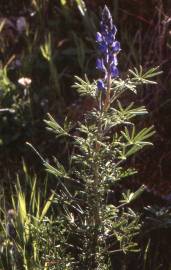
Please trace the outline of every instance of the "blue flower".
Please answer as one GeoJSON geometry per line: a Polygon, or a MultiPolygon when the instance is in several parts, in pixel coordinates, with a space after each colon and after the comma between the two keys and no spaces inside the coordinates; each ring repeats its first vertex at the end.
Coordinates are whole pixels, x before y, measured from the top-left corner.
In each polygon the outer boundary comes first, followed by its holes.
{"type": "Polygon", "coordinates": [[[102,37],[101,33],[97,32],[96,35],[96,41],[98,42],[102,42],[102,37]]]}
{"type": "Polygon", "coordinates": [[[96,68],[100,71],[105,72],[106,70],[104,63],[104,61],[105,60],[101,59],[98,58],[96,62],[96,68]]]}
{"type": "Polygon", "coordinates": [[[119,74],[118,68],[114,65],[112,65],[110,69],[111,77],[112,78],[114,78],[118,76],[119,74]]]}
{"type": "Polygon", "coordinates": [[[99,79],[97,82],[97,87],[99,91],[101,91],[105,90],[105,86],[104,83],[102,79],[99,79]]]}
{"type": "Polygon", "coordinates": [[[104,41],[103,41],[99,43],[99,51],[104,54],[106,54],[108,51],[108,44],[104,41]]]}
{"type": "Polygon", "coordinates": [[[107,6],[105,4],[105,6],[102,12],[102,20],[106,21],[106,19],[110,19],[108,20],[112,19],[111,13],[110,12],[107,6]]]}
{"type": "Polygon", "coordinates": [[[109,10],[106,5],[105,6],[102,12],[102,23],[105,23],[103,24],[111,30],[113,25],[113,22],[111,14],[109,10]]]}
{"type": "Polygon", "coordinates": [[[102,12],[102,18],[100,24],[100,32],[97,32],[96,36],[96,40],[101,57],[97,59],[96,67],[99,71],[104,72],[104,74],[103,79],[98,80],[97,83],[98,90],[101,90],[105,88],[105,83],[107,83],[107,78],[111,77],[112,78],[116,78],[119,74],[118,68],[117,67],[118,63],[117,59],[117,55],[120,51],[121,50],[120,46],[120,42],[118,42],[115,38],[117,31],[116,27],[113,23],[112,17],[110,12],[106,5],[102,12]]]}
{"type": "Polygon", "coordinates": [[[116,41],[114,41],[111,46],[111,49],[113,53],[117,53],[121,50],[120,46],[120,42],[116,41]]]}
{"type": "Polygon", "coordinates": [[[115,25],[114,24],[111,30],[112,35],[113,33],[114,39],[117,32],[117,29],[115,25]]]}

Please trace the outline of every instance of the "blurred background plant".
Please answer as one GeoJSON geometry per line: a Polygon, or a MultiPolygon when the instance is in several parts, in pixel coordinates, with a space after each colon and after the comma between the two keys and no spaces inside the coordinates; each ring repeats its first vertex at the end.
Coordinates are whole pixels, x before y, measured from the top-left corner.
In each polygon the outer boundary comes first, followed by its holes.
{"type": "Polygon", "coordinates": [[[69,235],[68,227],[66,222],[61,215],[57,214],[57,210],[51,205],[54,205],[54,199],[55,191],[48,192],[47,187],[47,178],[42,183],[42,187],[38,186],[36,176],[30,176],[24,163],[23,166],[24,176],[22,181],[17,177],[15,188],[15,192],[11,192],[11,204],[13,208],[8,210],[4,206],[6,202],[3,197],[1,201],[1,239],[0,262],[1,269],[29,269],[72,269],[72,259],[68,253],[64,253],[64,247],[66,251],[68,233],[69,235]]]}
{"type": "MultiPolygon", "coordinates": [[[[105,3],[109,6],[115,23],[119,30],[119,39],[122,44],[122,55],[120,59],[120,65],[123,75],[127,69],[140,64],[145,68],[160,65],[163,75],[158,78],[158,85],[154,90],[152,85],[141,89],[134,100],[137,104],[146,106],[150,114],[143,116],[141,121],[136,123],[137,127],[141,128],[147,125],[154,125],[156,133],[153,137],[154,147],[143,151],[131,159],[132,164],[139,172],[138,176],[131,176],[131,189],[145,183],[148,187],[148,191],[140,200],[140,205],[132,205],[142,213],[150,214],[142,208],[148,204],[166,208],[170,204],[171,178],[170,164],[171,160],[170,99],[170,51],[171,41],[170,28],[171,4],[169,0],[93,0],[78,1],[74,0],[39,0],[1,0],[0,7],[0,112],[0,174],[4,195],[8,199],[11,195],[9,188],[9,183],[15,185],[16,179],[13,172],[18,173],[20,180],[23,175],[22,168],[23,157],[28,167],[38,175],[39,182],[46,177],[39,160],[32,153],[24,143],[29,140],[33,145],[37,145],[43,156],[56,156],[65,163],[66,157],[70,155],[70,149],[62,147],[66,144],[62,139],[55,141],[45,131],[43,120],[47,112],[51,113],[59,123],[62,123],[67,113],[69,119],[81,121],[84,114],[94,106],[94,101],[86,96],[79,98],[78,94],[70,87],[73,83],[73,75],[83,76],[86,72],[88,78],[96,78],[95,61],[97,54],[94,43],[94,37],[97,30],[98,16],[105,3]],[[23,77],[31,78],[32,82],[28,90],[18,83],[18,79],[23,77]]],[[[156,254],[152,265],[150,261],[155,245],[155,235],[151,240],[149,249],[145,247],[148,243],[147,239],[141,258],[148,252],[148,259],[144,268],[152,270],[158,265],[158,269],[168,269],[169,250],[167,246],[169,241],[169,229],[160,230],[157,226],[156,235],[165,235],[164,241],[159,242],[162,253],[156,254]]],[[[130,93],[122,97],[122,104],[127,106],[132,97],[130,93]]],[[[130,257],[126,260],[127,265],[133,264],[134,258],[130,257]]],[[[49,185],[56,186],[55,180],[51,180],[49,185]]]]}

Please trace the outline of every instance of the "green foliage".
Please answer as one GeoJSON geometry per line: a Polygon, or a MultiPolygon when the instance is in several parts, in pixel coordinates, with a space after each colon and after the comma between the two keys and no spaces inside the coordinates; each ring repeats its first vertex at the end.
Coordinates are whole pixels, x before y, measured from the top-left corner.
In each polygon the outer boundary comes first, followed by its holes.
{"type": "Polygon", "coordinates": [[[80,70],[84,74],[90,66],[89,59],[90,52],[95,52],[90,48],[91,40],[88,36],[90,27],[92,33],[95,26],[94,19],[90,19],[87,13],[86,5],[84,1],[45,1],[34,0],[36,1],[19,2],[15,1],[15,5],[12,1],[1,3],[1,10],[3,10],[3,14],[1,14],[0,31],[1,35],[0,39],[1,43],[0,54],[1,52],[0,75],[0,119],[1,123],[0,132],[0,145],[5,146],[15,142],[19,153],[23,151],[20,149],[21,143],[36,137],[45,114],[49,111],[58,113],[62,116],[66,105],[72,96],[72,92],[68,95],[68,82],[72,76],[80,70]],[[27,91],[18,84],[18,79],[25,76],[32,79],[32,85],[27,91]],[[24,19],[25,23],[25,29],[20,33],[17,28],[17,20],[24,19]],[[75,28],[78,23],[81,27],[81,35],[79,35],[75,28]],[[28,16],[19,14],[25,14],[25,10],[28,16]],[[91,27],[91,20],[94,27],[91,27]],[[13,15],[17,10],[17,14],[13,15]]]}
{"type": "Polygon", "coordinates": [[[120,79],[116,79],[111,82],[111,93],[109,107],[105,107],[107,97],[97,95],[96,82],[90,83],[87,77],[83,80],[76,76],[77,83],[74,86],[81,95],[89,95],[93,97],[97,100],[97,107],[86,114],[84,120],[75,125],[67,122],[61,127],[50,114],[45,121],[48,129],[58,137],[64,136],[73,149],[70,164],[70,168],[67,174],[63,166],[58,161],[56,168],[45,162],[45,167],[49,172],[57,177],[59,183],[64,183],[60,187],[60,191],[57,196],[63,204],[65,214],[69,215],[74,228],[74,233],[78,239],[84,239],[84,243],[79,244],[80,253],[77,262],[79,266],[88,269],[109,269],[110,264],[107,258],[110,254],[117,252],[136,252],[139,250],[135,241],[135,237],[138,233],[140,229],[139,219],[138,214],[128,207],[130,203],[138,198],[144,190],[144,186],[140,187],[137,191],[133,192],[129,190],[122,194],[123,198],[118,205],[111,205],[108,201],[108,195],[115,187],[118,182],[135,173],[134,168],[125,169],[124,164],[127,159],[145,146],[152,145],[148,140],[154,133],[153,127],[144,128],[138,132],[132,119],[147,113],[146,109],[142,107],[135,108],[133,103],[125,107],[123,107],[118,99],[124,91],[130,90],[136,93],[136,86],[143,83],[149,84],[154,82],[147,80],[159,74],[158,68],[151,69],[144,74],[141,68],[139,73],[137,69],[130,71],[131,77],[129,76],[124,80],[120,79]],[[64,178],[72,179],[73,183],[75,182],[75,189],[73,190],[64,178]],[[76,134],[72,133],[71,126],[75,126],[76,134]]]}
{"type": "Polygon", "coordinates": [[[64,127],[62,128],[49,113],[48,116],[48,120],[44,120],[44,121],[47,125],[47,130],[54,132],[57,136],[58,139],[61,136],[68,136],[68,133],[71,127],[69,122],[68,122],[66,118],[65,120],[64,127]]]}
{"type": "Polygon", "coordinates": [[[7,73],[7,66],[3,67],[1,67],[0,72],[0,87],[2,92],[3,90],[3,94],[4,96],[8,94],[7,93],[15,89],[15,85],[9,80],[7,73]]]}
{"type": "Polygon", "coordinates": [[[19,86],[19,82],[16,86],[9,78],[8,66],[13,59],[12,57],[5,66],[0,66],[0,119],[1,123],[0,130],[0,146],[7,145],[12,142],[17,140],[21,136],[21,132],[27,128],[31,124],[33,119],[32,110],[31,104],[32,104],[29,87],[23,87],[19,86]]]}
{"type": "Polygon", "coordinates": [[[85,81],[77,76],[75,76],[75,78],[77,82],[75,82],[75,85],[74,83],[73,88],[75,88],[81,96],[84,95],[82,96],[86,95],[90,95],[94,97],[95,97],[96,84],[94,83],[90,83],[90,82],[85,74],[85,81]]]}
{"type": "Polygon", "coordinates": [[[150,79],[161,74],[163,72],[159,70],[159,67],[155,67],[150,69],[144,73],[143,72],[142,66],[140,66],[140,68],[139,72],[137,68],[132,69],[134,70],[129,70],[129,73],[133,76],[132,80],[137,84],[156,84],[156,82],[154,81],[148,80],[150,79]]]}
{"type": "Polygon", "coordinates": [[[42,190],[38,187],[37,178],[29,176],[27,169],[24,164],[26,190],[22,187],[19,178],[17,178],[16,191],[11,197],[13,208],[6,213],[1,209],[6,217],[1,223],[2,234],[0,256],[0,267],[5,270],[8,269],[14,270],[19,269],[31,270],[35,269],[72,269],[72,260],[69,255],[64,254],[62,247],[65,243],[65,232],[64,221],[61,216],[58,218],[52,210],[52,205],[54,201],[54,197],[55,193],[53,191],[48,196],[47,191],[47,181],[44,182],[44,190],[42,190]],[[49,211],[52,214],[48,214],[49,211]]]}

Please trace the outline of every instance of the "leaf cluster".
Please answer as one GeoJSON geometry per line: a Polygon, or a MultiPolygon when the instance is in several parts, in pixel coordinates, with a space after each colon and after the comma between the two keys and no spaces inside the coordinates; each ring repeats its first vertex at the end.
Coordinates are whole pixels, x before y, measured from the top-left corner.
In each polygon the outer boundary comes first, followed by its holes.
{"type": "Polygon", "coordinates": [[[137,130],[133,119],[147,114],[145,107],[141,106],[136,108],[133,103],[124,107],[119,100],[120,96],[126,91],[131,91],[136,94],[136,87],[141,84],[152,84],[151,78],[161,73],[158,68],[153,68],[143,74],[141,66],[139,71],[136,69],[130,70],[128,76],[125,80],[119,79],[113,80],[111,84],[111,94],[110,105],[107,110],[103,110],[103,103],[104,97],[97,94],[97,82],[90,82],[86,76],[84,80],[77,77],[74,87],[81,95],[90,95],[99,102],[99,107],[93,109],[86,114],[84,121],[70,124],[66,118],[63,126],[59,125],[50,114],[45,122],[48,130],[54,133],[57,138],[64,136],[73,149],[70,159],[70,167],[68,173],[58,161],[56,169],[47,163],[44,164],[47,170],[57,177],[58,181],[62,181],[65,179],[75,182],[75,190],[70,189],[70,185],[66,181],[58,197],[64,204],[64,212],[69,216],[77,235],[80,239],[87,238],[84,246],[80,244],[81,253],[79,261],[89,265],[87,269],[93,269],[93,260],[100,265],[102,253],[107,255],[111,252],[115,252],[110,245],[105,246],[109,239],[113,241],[113,248],[117,242],[120,248],[115,250],[121,252],[138,251],[138,247],[134,241],[136,235],[140,228],[138,215],[128,207],[130,203],[139,197],[144,190],[143,186],[135,192],[129,191],[123,194],[123,199],[116,205],[109,205],[108,200],[108,195],[120,181],[137,172],[132,168],[125,168],[125,163],[128,158],[136,153],[145,146],[150,146],[149,138],[154,134],[154,127],[145,127],[141,130],[137,130]],[[73,125],[75,128],[76,133],[71,132],[73,125]],[[89,253],[85,245],[90,246],[89,253]]]}

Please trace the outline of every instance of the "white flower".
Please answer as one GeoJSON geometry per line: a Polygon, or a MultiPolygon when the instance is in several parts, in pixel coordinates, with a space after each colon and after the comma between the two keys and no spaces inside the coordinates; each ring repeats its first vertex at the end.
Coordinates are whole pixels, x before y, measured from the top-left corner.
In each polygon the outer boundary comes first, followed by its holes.
{"type": "Polygon", "coordinates": [[[18,83],[23,86],[27,87],[30,86],[30,85],[32,81],[31,79],[26,77],[21,77],[23,78],[18,79],[18,83]]]}

